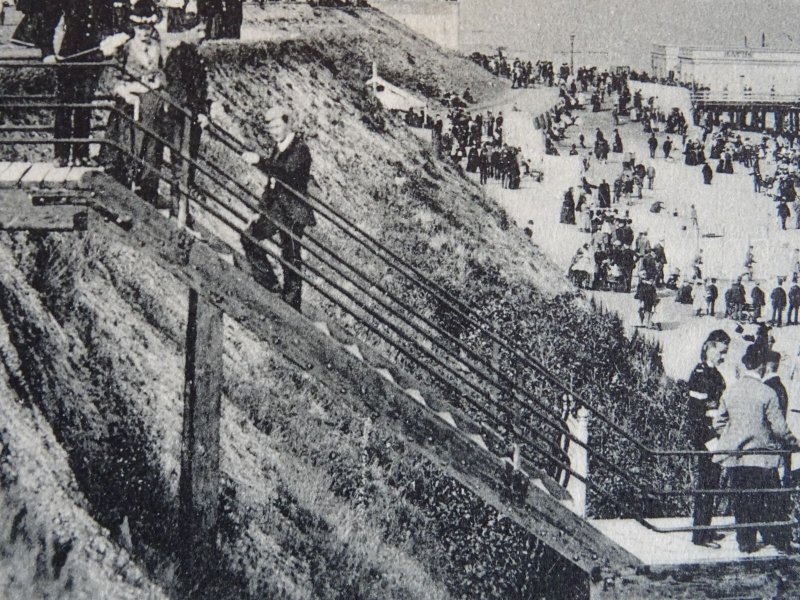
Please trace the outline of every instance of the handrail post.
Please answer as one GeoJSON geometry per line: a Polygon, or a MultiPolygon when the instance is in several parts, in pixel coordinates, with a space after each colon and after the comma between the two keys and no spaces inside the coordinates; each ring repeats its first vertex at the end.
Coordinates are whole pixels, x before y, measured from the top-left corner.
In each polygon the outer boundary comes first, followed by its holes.
{"type": "MultiPolygon", "coordinates": [[[[190,190],[193,183],[193,170],[189,160],[184,159],[171,153],[171,157],[173,176],[178,178],[180,182],[178,186],[173,186],[173,202],[177,202],[177,219],[179,227],[186,227],[189,217],[189,199],[187,194],[190,190]],[[187,193],[180,193],[182,188],[187,193]],[[179,169],[175,168],[176,160],[179,169]]],[[[184,115],[180,146],[181,155],[191,157],[191,146],[194,115],[184,115]]]]}
{"type": "Polygon", "coordinates": [[[586,517],[587,501],[587,489],[584,481],[589,475],[588,451],[584,445],[588,445],[589,439],[589,411],[584,406],[580,406],[574,416],[570,413],[566,421],[570,434],[582,443],[580,444],[568,444],[567,454],[571,468],[579,477],[569,477],[566,488],[573,500],[573,512],[581,517],[586,517]]]}
{"type": "Polygon", "coordinates": [[[184,574],[188,580],[202,581],[213,570],[217,550],[216,543],[219,508],[221,403],[223,370],[223,315],[221,310],[190,288],[186,335],[184,405],[180,479],[179,477],[180,527],[184,542],[184,552],[181,559],[184,574]]]}

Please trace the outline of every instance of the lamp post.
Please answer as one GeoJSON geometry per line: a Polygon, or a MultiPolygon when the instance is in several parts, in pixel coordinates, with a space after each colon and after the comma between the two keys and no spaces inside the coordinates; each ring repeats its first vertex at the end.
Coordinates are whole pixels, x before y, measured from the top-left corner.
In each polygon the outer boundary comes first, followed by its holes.
{"type": "Polygon", "coordinates": [[[575,33],[570,34],[570,74],[574,74],[574,45],[575,33]]]}

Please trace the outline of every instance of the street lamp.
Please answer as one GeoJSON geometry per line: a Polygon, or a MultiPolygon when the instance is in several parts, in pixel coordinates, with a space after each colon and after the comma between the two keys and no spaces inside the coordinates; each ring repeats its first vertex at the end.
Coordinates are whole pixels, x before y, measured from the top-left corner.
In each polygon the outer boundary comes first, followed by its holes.
{"type": "Polygon", "coordinates": [[[574,75],[574,43],[575,35],[573,32],[570,36],[570,73],[574,75]]]}

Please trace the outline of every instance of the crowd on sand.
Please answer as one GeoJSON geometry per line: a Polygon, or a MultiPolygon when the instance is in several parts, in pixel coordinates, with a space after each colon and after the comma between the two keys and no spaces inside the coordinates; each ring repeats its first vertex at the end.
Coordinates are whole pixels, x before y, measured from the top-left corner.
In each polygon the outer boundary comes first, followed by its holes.
{"type": "MultiPolygon", "coordinates": [[[[649,327],[659,299],[672,296],[677,302],[691,304],[694,316],[724,317],[723,327],[710,334],[700,351],[700,361],[690,375],[686,424],[693,450],[709,452],[698,456],[693,464],[693,488],[711,490],[727,487],[734,491],[727,505],[737,524],[764,523],[763,527],[741,527],[735,535],[741,553],[757,551],[758,532],[762,542],[788,554],[798,552],[791,527],[773,525],[790,521],[793,510],[789,495],[774,491],[793,486],[787,452],[800,450],[800,446],[786,423],[790,398],[777,371],[783,357],[773,349],[772,328],[799,324],[800,300],[800,248],[793,251],[791,271],[768,285],[754,279],[755,251],[751,244],[742,263],[742,272],[721,292],[717,277],[705,275],[696,206],[690,205],[687,225],[697,242],[695,255],[683,273],[670,264],[664,239],[650,240],[647,230],[636,231],[629,207],[643,199],[642,189],[653,190],[658,162],[681,160],[688,168],[699,169],[702,183],[711,186],[714,178],[738,172],[752,173],[755,191],[768,194],[775,202],[778,227],[786,229],[790,206],[795,215],[794,226],[800,228],[795,187],[800,169],[800,145],[794,136],[767,132],[752,140],[725,123],[714,126],[707,119],[691,125],[679,109],[659,107],[655,98],[643,98],[640,91],[630,95],[625,77],[607,74],[593,75],[584,83],[579,76],[563,83],[565,94],[579,101],[570,110],[581,108],[578,95],[589,93],[591,110],[598,111],[610,96],[614,124],[622,117],[640,125],[648,140],[649,160],[637,161],[634,153],[628,152],[618,128],[608,137],[598,128],[591,146],[581,135],[568,153],[582,157],[583,171],[580,180],[563,194],[559,222],[574,226],[590,237],[575,253],[568,274],[579,288],[634,293],[640,325],[649,327]],[[726,358],[732,335],[741,335],[749,344],[737,363],[739,378],[728,387],[717,368],[726,358]],[[621,156],[619,173],[612,183],[588,181],[591,161],[608,162],[609,153],[621,156]],[[716,169],[710,167],[708,160],[716,161],[716,169]]],[[[724,534],[709,527],[718,508],[715,494],[693,495],[692,524],[700,528],[692,532],[692,543],[717,549],[724,534]]],[[[665,211],[663,203],[651,203],[650,212],[665,211]]],[[[792,369],[791,378],[800,378],[800,370],[792,369]]],[[[554,145],[558,138],[548,131],[554,145]]]]}

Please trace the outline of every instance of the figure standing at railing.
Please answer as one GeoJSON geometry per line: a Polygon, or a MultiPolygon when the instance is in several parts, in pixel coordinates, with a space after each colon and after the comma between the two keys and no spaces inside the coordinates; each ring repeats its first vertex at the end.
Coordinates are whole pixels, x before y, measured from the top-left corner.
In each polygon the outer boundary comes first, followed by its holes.
{"type": "Polygon", "coordinates": [[[119,58],[127,72],[122,80],[116,84],[113,90],[120,112],[110,114],[105,135],[129,152],[108,145],[104,146],[99,157],[101,162],[107,166],[109,174],[122,184],[135,190],[146,201],[158,205],[158,189],[164,144],[135,126],[136,121],[149,130],[158,134],[164,117],[164,103],[156,91],[164,86],[165,78],[162,69],[162,49],[159,35],[155,27],[163,15],[152,0],[139,0],[129,14],[134,36],[122,47],[119,58]]]}
{"type": "Polygon", "coordinates": [[[306,227],[316,225],[316,220],[312,210],[305,201],[295,194],[307,194],[312,159],[309,148],[301,136],[293,131],[289,111],[282,107],[272,107],[264,115],[268,133],[277,146],[267,160],[254,152],[245,152],[242,159],[256,166],[269,177],[261,202],[262,213],[248,227],[241,239],[243,247],[255,279],[270,291],[278,291],[280,287],[275,273],[257,242],[278,235],[283,260],[294,268],[296,272],[284,264],[282,298],[288,304],[300,312],[302,279],[299,273],[302,269],[301,238],[306,227]],[[286,231],[280,230],[275,223],[282,226],[286,231]]]}
{"type": "MultiPolygon", "coordinates": [[[[199,19],[198,12],[185,12],[179,17],[173,16],[173,33],[167,35],[167,47],[169,51],[165,60],[164,69],[166,81],[166,91],[177,105],[187,110],[189,115],[171,104],[166,104],[166,117],[163,121],[163,137],[175,147],[181,149],[193,159],[197,157],[201,141],[202,131],[207,125],[209,108],[207,73],[205,63],[199,53],[198,46],[205,38],[205,26],[199,19]]],[[[178,184],[182,183],[190,190],[194,183],[194,167],[185,163],[177,153],[170,151],[170,162],[172,173],[172,199],[179,198],[178,184]]]]}
{"type": "MultiPolygon", "coordinates": [[[[707,443],[718,436],[712,425],[726,384],[718,368],[725,358],[730,342],[730,337],[724,330],[714,330],[709,335],[701,349],[700,361],[692,372],[688,382],[689,392],[686,419],[692,450],[705,451],[707,443]]],[[[695,489],[718,489],[721,471],[718,465],[707,455],[699,455],[695,463],[693,477],[695,489]]],[[[695,496],[693,511],[693,526],[706,526],[710,525],[714,510],[714,496],[709,494],[695,496]]],[[[709,530],[692,531],[692,542],[697,545],[713,544],[724,536],[709,530]]]]}
{"type": "MultiPolygon", "coordinates": [[[[102,53],[96,50],[102,40],[113,33],[114,13],[112,0],[49,0],[43,10],[43,35],[39,43],[44,62],[56,62],[54,40],[57,26],[62,17],[64,22],[64,33],[59,52],[64,61],[82,62],[102,60],[102,53]]],[[[94,98],[100,75],[100,68],[81,66],[58,68],[56,74],[56,93],[59,103],[90,103],[94,98]]],[[[55,111],[54,135],[56,139],[89,138],[91,130],[91,108],[77,108],[64,107],[55,111]]],[[[55,146],[55,163],[59,166],[70,164],[86,164],[89,160],[89,142],[70,143],[56,141],[55,146]]]]}
{"type": "MultiPolygon", "coordinates": [[[[720,435],[717,451],[780,450],[799,450],[798,442],[786,424],[776,392],[761,380],[764,375],[767,350],[763,345],[754,343],[748,346],[742,359],[745,374],[724,395],[714,424],[720,435]]],[[[775,489],[781,487],[778,469],[782,463],[781,453],[736,455],[721,453],[714,456],[714,462],[727,469],[730,488],[736,490],[775,489]]],[[[731,500],[736,524],[787,521],[787,505],[772,492],[738,494],[731,500]]],[[[783,551],[791,551],[791,531],[786,527],[760,528],[763,540],[783,551]]],[[[740,552],[749,553],[756,549],[756,527],[737,529],[737,541],[740,552]]]]}

